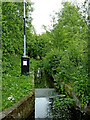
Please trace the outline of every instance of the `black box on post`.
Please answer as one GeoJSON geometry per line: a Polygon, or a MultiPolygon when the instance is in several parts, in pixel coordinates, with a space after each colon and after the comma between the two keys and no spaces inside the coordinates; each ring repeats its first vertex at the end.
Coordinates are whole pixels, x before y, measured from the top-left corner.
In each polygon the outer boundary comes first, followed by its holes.
{"type": "Polygon", "coordinates": [[[29,57],[26,57],[22,56],[21,59],[21,75],[27,75],[29,72],[29,57]]]}

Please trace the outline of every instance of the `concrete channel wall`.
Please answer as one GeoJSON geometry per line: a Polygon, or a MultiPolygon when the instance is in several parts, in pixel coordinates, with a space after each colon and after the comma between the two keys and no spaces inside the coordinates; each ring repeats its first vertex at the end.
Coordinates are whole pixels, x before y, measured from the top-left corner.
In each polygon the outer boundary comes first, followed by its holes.
{"type": "MultiPolygon", "coordinates": [[[[64,89],[65,95],[66,93],[69,97],[74,98],[75,102],[75,109],[80,110],[82,112],[84,112],[88,114],[89,116],[90,114],[90,104],[88,107],[86,103],[82,108],[80,100],[78,98],[73,90],[73,89],[70,85],[66,84],[64,84],[64,89]]],[[[61,89],[63,86],[63,82],[60,83],[61,89]]],[[[53,75],[52,76],[55,82],[55,79],[53,75]]]]}
{"type": "Polygon", "coordinates": [[[9,108],[5,109],[4,111],[0,112],[0,120],[26,120],[24,119],[28,118],[29,115],[33,112],[35,103],[35,96],[34,81],[34,75],[33,77],[32,83],[33,85],[33,89],[29,94],[19,101],[9,108]]]}
{"type": "MultiPolygon", "coordinates": [[[[65,85],[65,93],[71,97],[73,97],[75,101],[75,108],[81,111],[82,112],[84,112],[88,114],[89,116],[90,114],[90,106],[86,106],[88,105],[86,103],[82,108],[80,100],[78,98],[70,85],[66,84],[65,85]]],[[[62,82],[60,85],[62,86],[62,82]]]]}
{"type": "Polygon", "coordinates": [[[19,101],[19,102],[15,104],[11,107],[5,110],[0,113],[0,120],[8,120],[17,119],[22,120],[23,118],[23,120],[27,118],[32,112],[34,110],[35,98],[35,93],[34,89],[31,93],[30,91],[30,94],[24,98],[19,101]]]}

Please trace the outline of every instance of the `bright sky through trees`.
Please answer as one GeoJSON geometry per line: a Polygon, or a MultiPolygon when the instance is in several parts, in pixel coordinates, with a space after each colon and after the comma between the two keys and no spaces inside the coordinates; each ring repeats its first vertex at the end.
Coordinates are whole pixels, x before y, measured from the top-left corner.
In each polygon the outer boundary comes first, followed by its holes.
{"type": "Polygon", "coordinates": [[[41,34],[42,32],[46,32],[45,31],[42,26],[42,25],[49,26],[51,25],[51,19],[50,15],[53,15],[55,10],[55,12],[57,12],[62,8],[61,3],[63,1],[69,1],[77,3],[75,1],[80,4],[84,2],[86,0],[30,0],[34,3],[33,8],[34,6],[34,12],[32,14],[33,19],[32,23],[34,26],[37,34],[41,34]]]}

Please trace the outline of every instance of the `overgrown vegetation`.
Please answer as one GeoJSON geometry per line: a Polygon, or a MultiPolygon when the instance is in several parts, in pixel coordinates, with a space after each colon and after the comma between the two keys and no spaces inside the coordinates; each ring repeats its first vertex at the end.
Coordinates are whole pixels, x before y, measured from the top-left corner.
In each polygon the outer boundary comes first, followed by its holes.
{"type": "Polygon", "coordinates": [[[55,49],[51,50],[50,55],[48,52],[47,56],[45,56],[46,61],[47,61],[46,65],[45,65],[47,70],[51,72],[51,71],[56,73],[52,73],[55,77],[56,78],[56,82],[58,82],[58,86],[60,86],[60,82],[63,82],[71,85],[76,93],[76,94],[80,100],[83,107],[85,104],[85,103],[89,104],[90,96],[89,88],[88,69],[88,51],[87,47],[88,37],[88,27],[86,23],[86,20],[80,12],[78,6],[76,6],[67,2],[66,2],[62,4],[64,7],[61,12],[58,13],[58,22],[57,24],[53,24],[54,27],[52,31],[51,29],[50,35],[53,36],[53,40],[52,42],[54,46],[54,48],[55,49]],[[58,50],[60,52],[57,52],[57,48],[58,50]],[[58,53],[61,55],[57,55],[58,53]],[[54,51],[55,55],[53,53],[54,51]],[[55,57],[56,54],[57,57],[55,57]],[[47,57],[48,55],[49,57],[49,58],[47,57]],[[54,61],[53,59],[54,57],[54,61]],[[53,66],[52,64],[53,62],[53,66]],[[48,68],[47,66],[48,64],[48,68]],[[51,67],[53,68],[50,68],[51,67]]]}
{"type": "MultiPolygon", "coordinates": [[[[42,36],[38,36],[41,40],[45,41],[49,40],[47,44],[43,43],[44,45],[41,47],[46,46],[46,45],[50,47],[45,48],[45,47],[42,49],[47,49],[43,51],[41,52],[44,53],[40,55],[42,55],[43,66],[44,70],[48,72],[48,74],[53,75],[55,79],[55,84],[56,88],[60,89],[64,89],[64,84],[68,84],[73,87],[73,89],[81,103],[81,107],[82,107],[86,104],[89,105],[90,103],[90,86],[89,82],[88,58],[88,32],[87,19],[84,13],[88,14],[87,13],[86,4],[87,1],[85,1],[85,3],[82,8],[82,11],[78,6],[68,2],[62,2],[63,6],[62,10],[57,13],[57,19],[55,22],[55,17],[53,17],[53,29],[49,30],[50,31],[46,30],[46,35],[44,34],[40,35],[42,36]],[[60,83],[62,82],[63,84],[63,88],[61,88],[60,83]],[[44,39],[43,35],[46,36],[44,39]],[[45,51],[45,55],[44,52],[44,51],[45,51]],[[43,40],[42,38],[43,36],[43,40]]],[[[65,90],[60,90],[63,91],[65,90]]]]}
{"type": "Polygon", "coordinates": [[[16,103],[21,99],[28,95],[33,88],[33,84],[32,82],[33,78],[32,74],[33,74],[32,68],[30,68],[31,70],[30,69],[30,74],[26,76],[22,75],[21,77],[21,58],[17,57],[19,56],[13,55],[13,56],[11,55],[9,56],[8,56],[7,60],[4,64],[3,62],[4,66],[3,64],[3,70],[5,70],[5,71],[2,75],[2,110],[11,106],[15,103],[16,103]],[[6,68],[5,63],[8,63],[12,66],[8,66],[7,70],[6,68]]]}
{"type": "MultiPolygon", "coordinates": [[[[33,72],[33,67],[31,61],[30,62],[30,72],[28,76],[21,75],[21,56],[23,56],[23,43],[24,29],[23,22],[24,24],[23,15],[23,1],[22,3],[16,2],[3,2],[2,5],[2,54],[2,75],[2,110],[3,110],[11,106],[15,103],[16,103],[21,99],[28,95],[33,88],[32,82],[33,78],[32,76],[33,72]]],[[[31,21],[33,19],[28,16],[28,11],[30,14],[33,10],[31,6],[32,6],[32,3],[27,3],[26,6],[26,20],[27,28],[26,30],[27,38],[30,38],[31,34],[31,21]]],[[[30,39],[26,39],[28,40],[30,39]]]]}
{"type": "MultiPolygon", "coordinates": [[[[62,92],[64,91],[64,84],[68,84],[72,86],[77,96],[81,102],[82,108],[85,104],[89,105],[90,103],[90,86],[88,76],[88,48],[87,50],[88,44],[88,32],[87,19],[84,13],[88,14],[87,13],[86,4],[87,0],[82,8],[82,14],[79,7],[79,6],[73,4],[68,2],[62,2],[63,6],[62,10],[55,14],[57,15],[57,20],[56,21],[54,16],[53,19],[53,26],[52,24],[53,29],[47,30],[45,31],[47,32],[40,35],[35,34],[37,33],[32,33],[33,29],[31,22],[31,18],[27,18],[26,36],[27,40],[27,52],[28,56],[33,59],[29,63],[35,63],[31,66],[34,68],[39,68],[39,67],[46,71],[47,71],[47,73],[54,76],[55,80],[55,87],[59,89],[60,89],[60,87],[62,92]],[[63,82],[63,87],[61,88],[60,83],[63,82]]],[[[14,62],[14,58],[10,56],[12,55],[19,56],[19,59],[23,54],[23,9],[22,4],[24,3],[3,3],[2,7],[3,12],[2,21],[2,31],[3,31],[2,35],[3,41],[2,39],[3,53],[3,80],[7,81],[10,77],[10,75],[15,76],[15,79],[20,78],[20,81],[24,79],[24,76],[19,76],[20,74],[20,70],[15,66],[16,62],[14,62]],[[7,78],[5,77],[8,76],[7,78]]],[[[59,108],[62,103],[58,97],[55,104],[55,106],[59,108]],[[57,102],[61,104],[57,106],[57,102]]],[[[33,12],[32,7],[31,8],[32,3],[28,4],[27,2],[27,7],[26,16],[28,11],[29,9],[33,12]]],[[[73,102],[72,98],[67,100],[65,99],[63,103],[67,104],[67,106],[69,105],[72,100],[73,102]]],[[[14,80],[12,76],[12,81],[14,80]]],[[[20,65],[20,61],[19,64],[17,65],[20,65]]]]}
{"type": "Polygon", "coordinates": [[[52,111],[54,118],[54,119],[58,120],[58,119],[62,120],[60,119],[67,120],[65,119],[69,120],[73,118],[71,117],[72,115],[71,108],[75,107],[74,106],[74,100],[72,98],[68,98],[63,95],[58,95],[56,99],[54,101],[52,111]]]}
{"type": "Polygon", "coordinates": [[[20,69],[21,69],[20,64],[20,59],[16,56],[11,56],[10,59],[8,58],[9,61],[11,59],[12,60],[14,59],[16,63],[17,64],[13,64],[14,67],[12,71],[11,68],[7,71],[7,74],[3,74],[2,79],[2,110],[4,110],[4,109],[9,107],[15,103],[16,103],[22,98],[26,96],[31,92],[29,91],[32,91],[33,86],[32,81],[33,77],[31,75],[25,76],[21,76],[20,69]],[[19,62],[16,62],[17,61],[19,62]]]}

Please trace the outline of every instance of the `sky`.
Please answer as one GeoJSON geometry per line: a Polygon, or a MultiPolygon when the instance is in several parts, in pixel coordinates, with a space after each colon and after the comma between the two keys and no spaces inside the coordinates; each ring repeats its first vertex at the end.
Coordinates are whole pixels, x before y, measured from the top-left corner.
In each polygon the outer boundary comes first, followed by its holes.
{"type": "Polygon", "coordinates": [[[32,0],[30,1],[34,3],[33,7],[34,9],[34,10],[32,14],[33,21],[32,22],[33,25],[35,29],[37,34],[42,34],[44,31],[45,33],[45,31],[42,26],[43,25],[47,26],[47,29],[51,24],[51,20],[52,20],[50,15],[54,15],[54,13],[59,11],[62,7],[61,2],[64,1],[69,1],[74,2],[72,1],[77,1],[77,3],[81,4],[81,3],[85,1],[86,0],[32,0]]]}

